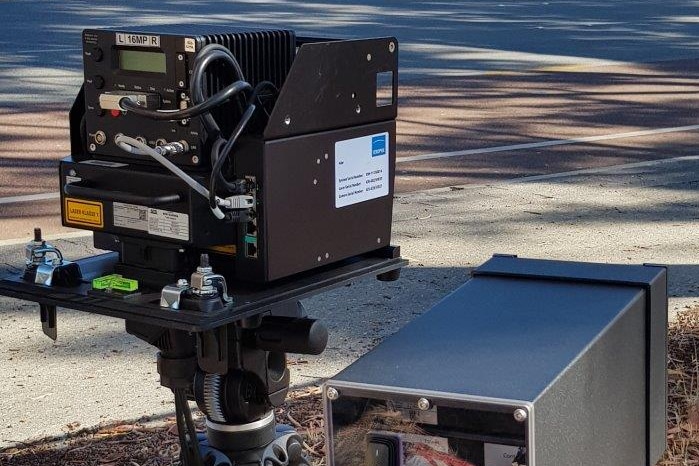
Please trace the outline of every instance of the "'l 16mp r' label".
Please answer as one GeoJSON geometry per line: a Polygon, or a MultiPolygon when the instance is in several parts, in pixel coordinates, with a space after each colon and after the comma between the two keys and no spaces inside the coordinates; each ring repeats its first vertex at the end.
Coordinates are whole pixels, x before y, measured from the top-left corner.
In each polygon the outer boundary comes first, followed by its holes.
{"type": "Polygon", "coordinates": [[[340,208],[388,195],[389,191],[389,134],[387,132],[336,142],[335,147],[335,207],[340,208]]]}

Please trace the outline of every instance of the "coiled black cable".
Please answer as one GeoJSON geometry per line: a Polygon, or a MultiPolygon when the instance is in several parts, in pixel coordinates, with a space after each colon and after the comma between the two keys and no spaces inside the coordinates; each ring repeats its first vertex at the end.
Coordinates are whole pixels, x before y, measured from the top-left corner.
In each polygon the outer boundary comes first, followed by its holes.
{"type": "MultiPolygon", "coordinates": [[[[190,88],[190,93],[195,104],[201,103],[207,100],[205,94],[205,71],[214,61],[222,61],[230,65],[236,75],[236,79],[240,81],[245,81],[243,72],[237,60],[230,50],[219,44],[209,44],[201,49],[195,60],[192,73],[190,88]]],[[[202,121],[209,135],[216,136],[220,133],[220,128],[212,115],[206,114],[202,116],[202,121]]],[[[242,113],[244,110],[241,106],[238,110],[242,113]]]]}

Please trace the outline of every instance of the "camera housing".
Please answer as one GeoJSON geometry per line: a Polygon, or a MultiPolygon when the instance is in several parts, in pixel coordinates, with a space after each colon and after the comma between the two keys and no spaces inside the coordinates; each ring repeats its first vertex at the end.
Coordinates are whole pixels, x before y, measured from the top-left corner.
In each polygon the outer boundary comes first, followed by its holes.
{"type": "Polygon", "coordinates": [[[201,253],[210,254],[212,263],[236,280],[267,283],[390,246],[396,146],[397,84],[398,47],[395,38],[340,40],[298,37],[286,30],[251,30],[213,26],[165,25],[130,29],[86,30],[83,34],[85,82],[71,113],[72,156],[60,162],[63,225],[95,231],[95,246],[120,253],[120,272],[153,284],[164,284],[194,269],[201,253]],[[166,158],[201,186],[208,187],[217,148],[232,136],[247,104],[239,94],[204,115],[173,121],[154,120],[141,112],[164,114],[192,109],[198,105],[196,82],[205,88],[204,101],[225,90],[236,78],[235,68],[213,61],[197,81],[194,77],[204,49],[214,43],[235,53],[242,72],[252,87],[268,82],[273,90],[255,100],[257,108],[220,170],[226,183],[214,193],[227,201],[248,203],[227,213],[224,221],[211,215],[207,201],[178,176],[150,156],[135,150],[127,152],[116,141],[126,135],[156,150],[175,147],[166,158]],[[208,117],[216,121],[219,132],[209,132],[208,117]]]}

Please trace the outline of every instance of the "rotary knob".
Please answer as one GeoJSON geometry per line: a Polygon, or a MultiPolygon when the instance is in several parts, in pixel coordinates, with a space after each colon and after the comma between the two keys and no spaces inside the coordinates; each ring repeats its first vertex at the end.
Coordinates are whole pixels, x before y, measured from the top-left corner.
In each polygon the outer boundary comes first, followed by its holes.
{"type": "Polygon", "coordinates": [[[105,80],[102,76],[98,75],[97,75],[93,77],[93,84],[96,89],[102,89],[105,85],[105,80]]]}
{"type": "Polygon", "coordinates": [[[91,55],[92,59],[96,62],[100,62],[103,58],[103,51],[102,49],[98,47],[94,47],[91,51],[91,55]]]}

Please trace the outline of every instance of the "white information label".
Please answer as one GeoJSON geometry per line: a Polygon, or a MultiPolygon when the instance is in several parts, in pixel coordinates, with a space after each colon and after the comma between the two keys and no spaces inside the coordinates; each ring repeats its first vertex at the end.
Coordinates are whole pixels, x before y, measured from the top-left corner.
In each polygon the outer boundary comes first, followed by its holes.
{"type": "Polygon", "coordinates": [[[128,204],[115,202],[113,205],[113,222],[115,227],[127,228],[147,232],[148,234],[187,241],[189,240],[189,216],[186,214],[146,207],[138,205],[128,204]]]}
{"type": "Polygon", "coordinates": [[[503,445],[486,443],[484,446],[484,466],[512,466],[514,460],[518,451],[518,447],[503,445]]]}
{"type": "Polygon", "coordinates": [[[137,34],[123,33],[116,33],[116,45],[122,45],[140,47],[160,47],[160,36],[154,35],[137,34]]]}
{"type": "Polygon", "coordinates": [[[184,41],[184,51],[187,52],[196,52],[196,42],[194,38],[185,38],[184,41]]]}
{"type": "Polygon", "coordinates": [[[150,234],[182,240],[189,241],[189,219],[187,214],[150,208],[148,214],[148,233],[150,234]]]}
{"type": "Polygon", "coordinates": [[[113,202],[113,214],[114,218],[113,222],[115,227],[128,228],[148,232],[148,208],[143,206],[113,202]]]}
{"type": "Polygon", "coordinates": [[[335,207],[340,208],[388,195],[389,191],[389,134],[386,132],[337,142],[335,146],[335,207]]]}

